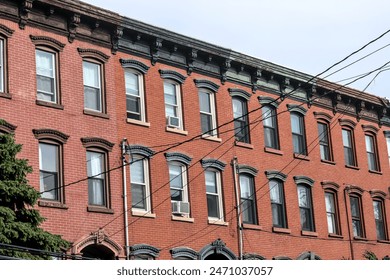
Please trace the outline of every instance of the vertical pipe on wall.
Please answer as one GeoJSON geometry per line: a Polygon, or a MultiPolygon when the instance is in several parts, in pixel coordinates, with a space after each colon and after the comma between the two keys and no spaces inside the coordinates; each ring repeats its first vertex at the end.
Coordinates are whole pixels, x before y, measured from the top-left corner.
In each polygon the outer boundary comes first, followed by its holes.
{"type": "Polygon", "coordinates": [[[126,167],[127,163],[126,162],[126,146],[127,140],[125,137],[122,141],[122,162],[123,182],[123,193],[124,213],[124,220],[125,226],[124,230],[125,236],[125,245],[126,259],[129,259],[129,231],[128,227],[129,227],[128,221],[128,217],[127,192],[127,186],[126,167]]]}
{"type": "Polygon", "coordinates": [[[239,255],[239,259],[242,260],[243,254],[243,242],[242,229],[240,203],[237,175],[238,174],[237,165],[237,157],[234,157],[232,161],[233,170],[234,182],[234,186],[236,198],[236,207],[237,223],[238,239],[239,255]]]}

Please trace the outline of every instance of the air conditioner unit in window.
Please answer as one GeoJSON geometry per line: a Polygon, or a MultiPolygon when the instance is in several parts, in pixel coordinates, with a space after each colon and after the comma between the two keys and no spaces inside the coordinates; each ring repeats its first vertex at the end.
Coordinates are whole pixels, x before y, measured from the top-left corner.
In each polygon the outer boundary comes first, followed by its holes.
{"type": "Polygon", "coordinates": [[[190,206],[189,202],[177,201],[173,201],[171,202],[172,208],[172,214],[176,215],[180,215],[184,216],[185,215],[189,215],[190,211],[190,206]]]}
{"type": "Polygon", "coordinates": [[[167,124],[169,127],[173,127],[178,128],[180,127],[180,119],[177,117],[172,116],[168,116],[167,119],[167,124]]]}

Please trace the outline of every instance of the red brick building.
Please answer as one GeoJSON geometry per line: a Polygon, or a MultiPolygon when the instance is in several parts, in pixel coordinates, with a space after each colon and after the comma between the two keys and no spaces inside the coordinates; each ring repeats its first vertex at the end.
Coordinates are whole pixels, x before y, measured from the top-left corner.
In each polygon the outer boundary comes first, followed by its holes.
{"type": "Polygon", "coordinates": [[[0,128],[3,133],[14,133],[17,142],[23,144],[22,157],[27,157],[35,172],[29,176],[30,183],[42,193],[38,208],[46,219],[44,228],[73,242],[67,253],[102,259],[183,259],[362,259],[364,252],[369,251],[382,258],[390,254],[389,231],[389,191],[390,171],[388,147],[390,136],[390,104],[384,99],[312,77],[308,75],[242,54],[139,22],[75,0],[57,1],[38,0],[14,1],[0,0],[0,118],[6,122],[0,128]]]}

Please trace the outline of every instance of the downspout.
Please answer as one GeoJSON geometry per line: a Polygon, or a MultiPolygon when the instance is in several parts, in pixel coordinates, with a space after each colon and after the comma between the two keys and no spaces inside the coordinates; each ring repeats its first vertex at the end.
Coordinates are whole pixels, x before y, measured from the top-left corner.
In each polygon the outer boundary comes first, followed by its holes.
{"type": "Polygon", "coordinates": [[[126,158],[126,146],[127,140],[125,137],[122,141],[122,162],[123,182],[123,195],[124,213],[124,217],[125,229],[124,227],[125,235],[125,244],[126,260],[128,260],[129,256],[129,236],[128,227],[129,227],[128,220],[128,215],[127,194],[127,187],[126,166],[127,165],[126,158]]]}
{"type": "Polygon", "coordinates": [[[240,203],[237,175],[238,174],[237,165],[237,157],[234,157],[232,161],[233,170],[234,182],[234,186],[236,198],[236,209],[237,221],[238,239],[239,255],[239,259],[242,260],[243,258],[243,242],[242,229],[240,203]]]}
{"type": "Polygon", "coordinates": [[[352,260],[356,259],[355,258],[354,256],[353,243],[351,235],[350,222],[351,222],[349,217],[349,213],[347,203],[347,193],[348,193],[350,188],[349,187],[345,187],[344,192],[344,202],[346,210],[347,222],[348,230],[348,234],[350,247],[350,251],[352,260]]]}

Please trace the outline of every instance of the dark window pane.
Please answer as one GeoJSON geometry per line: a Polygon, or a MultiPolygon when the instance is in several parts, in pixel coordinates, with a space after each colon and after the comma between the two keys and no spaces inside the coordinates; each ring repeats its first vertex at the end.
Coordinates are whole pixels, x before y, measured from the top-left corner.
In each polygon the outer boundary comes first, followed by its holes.
{"type": "Polygon", "coordinates": [[[208,217],[212,217],[219,218],[219,207],[218,196],[216,195],[212,195],[208,194],[207,197],[208,215],[208,217]]]}
{"type": "Polygon", "coordinates": [[[146,196],[145,191],[145,187],[142,185],[135,184],[131,184],[132,198],[132,207],[134,208],[145,209],[146,211],[146,202],[145,200],[146,196]]]}

